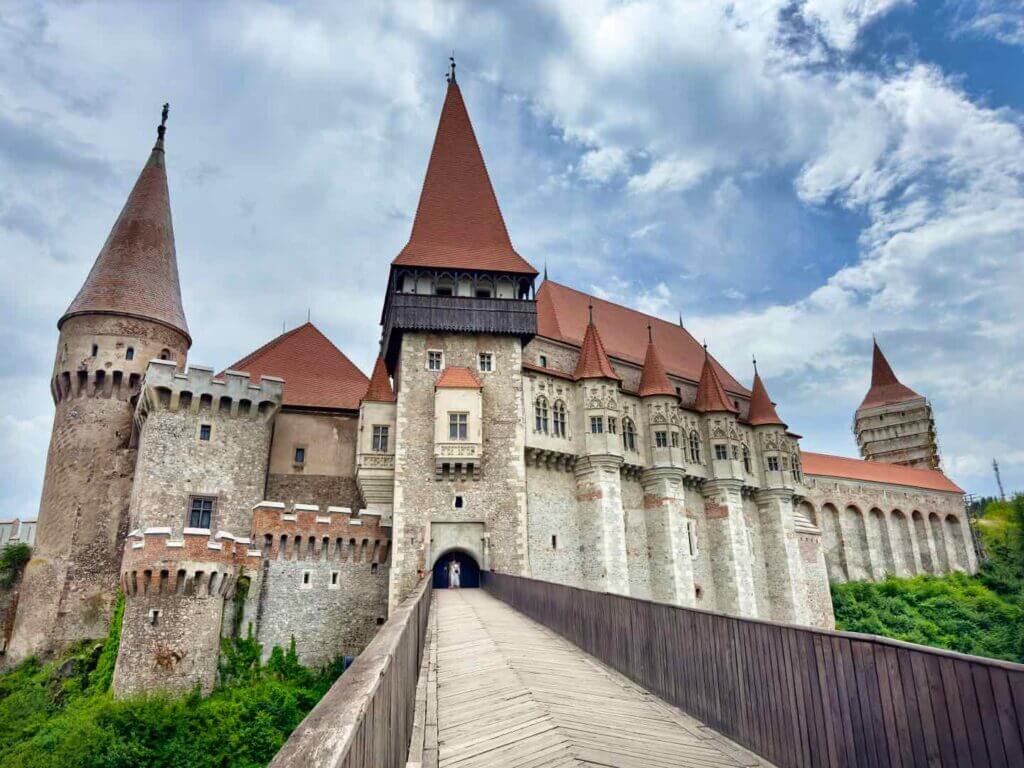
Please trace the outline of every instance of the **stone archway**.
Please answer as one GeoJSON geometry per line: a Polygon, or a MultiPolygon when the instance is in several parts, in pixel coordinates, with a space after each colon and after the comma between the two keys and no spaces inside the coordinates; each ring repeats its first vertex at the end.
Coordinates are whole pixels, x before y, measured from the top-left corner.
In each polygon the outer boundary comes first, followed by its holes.
{"type": "Polygon", "coordinates": [[[463,550],[457,549],[451,549],[438,556],[434,564],[432,574],[432,585],[434,589],[445,589],[449,587],[449,565],[454,562],[459,564],[460,570],[460,588],[478,588],[480,581],[480,569],[479,564],[471,554],[463,550]]]}

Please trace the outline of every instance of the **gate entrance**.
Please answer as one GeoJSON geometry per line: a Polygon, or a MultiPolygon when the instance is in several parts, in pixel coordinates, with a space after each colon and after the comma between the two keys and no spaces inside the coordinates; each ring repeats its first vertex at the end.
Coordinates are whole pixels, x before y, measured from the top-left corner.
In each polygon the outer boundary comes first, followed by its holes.
{"type": "Polygon", "coordinates": [[[447,589],[449,585],[449,568],[452,563],[458,563],[460,571],[460,588],[478,588],[480,571],[478,563],[470,554],[457,550],[452,550],[439,557],[433,568],[433,581],[432,585],[434,589],[447,589]]]}

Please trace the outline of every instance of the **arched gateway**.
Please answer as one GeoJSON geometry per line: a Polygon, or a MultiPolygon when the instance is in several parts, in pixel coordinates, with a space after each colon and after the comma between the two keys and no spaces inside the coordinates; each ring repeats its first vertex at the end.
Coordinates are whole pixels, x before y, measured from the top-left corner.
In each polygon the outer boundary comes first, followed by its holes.
{"type": "Polygon", "coordinates": [[[434,589],[445,589],[449,587],[449,567],[453,562],[458,564],[460,568],[460,588],[478,588],[480,581],[480,568],[475,558],[470,554],[462,550],[454,549],[441,554],[437,559],[433,567],[433,581],[432,585],[434,589]]]}

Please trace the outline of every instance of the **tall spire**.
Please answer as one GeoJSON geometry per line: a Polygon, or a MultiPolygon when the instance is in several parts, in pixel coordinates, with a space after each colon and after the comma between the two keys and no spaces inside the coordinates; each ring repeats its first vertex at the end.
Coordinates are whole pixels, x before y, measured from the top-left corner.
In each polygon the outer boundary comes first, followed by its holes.
{"type": "Polygon", "coordinates": [[[510,240],[459,86],[455,80],[453,67],[449,76],[447,91],[410,238],[407,244],[392,263],[396,265],[508,272],[536,276],[538,272],[516,252],[510,240]]]}
{"type": "Polygon", "coordinates": [[[156,142],[84,284],[58,323],[58,329],[70,317],[88,314],[105,314],[131,316],[154,321],[179,331],[191,341],[182,304],[165,165],[164,140],[169,105],[164,104],[156,142]]]}
{"type": "Polygon", "coordinates": [[[392,403],[398,401],[390,382],[385,362],[383,357],[378,357],[374,367],[367,391],[363,398],[363,401],[387,403],[392,403]]]}
{"type": "Polygon", "coordinates": [[[574,379],[604,378],[621,381],[620,377],[615,372],[608,357],[596,326],[593,321],[592,305],[590,311],[590,319],[581,346],[580,355],[574,373],[574,379]]]}
{"type": "Polygon", "coordinates": [[[694,405],[696,410],[700,412],[723,412],[736,413],[737,409],[732,403],[725,391],[714,364],[707,351],[706,341],[704,345],[705,356],[694,405]]]}
{"type": "Polygon", "coordinates": [[[873,340],[873,357],[871,386],[858,410],[907,401],[923,397],[899,382],[890,365],[878,345],[877,340],[873,340]]]}
{"type": "Polygon", "coordinates": [[[761,378],[757,372],[755,359],[755,370],[750,407],[748,415],[748,421],[752,426],[771,425],[786,426],[777,413],[775,407],[768,394],[761,378]]]}
{"type": "Polygon", "coordinates": [[[651,328],[648,324],[648,333],[649,339],[639,385],[639,393],[641,397],[655,395],[667,395],[671,396],[676,394],[674,387],[670,383],[654,342],[651,328]]]}

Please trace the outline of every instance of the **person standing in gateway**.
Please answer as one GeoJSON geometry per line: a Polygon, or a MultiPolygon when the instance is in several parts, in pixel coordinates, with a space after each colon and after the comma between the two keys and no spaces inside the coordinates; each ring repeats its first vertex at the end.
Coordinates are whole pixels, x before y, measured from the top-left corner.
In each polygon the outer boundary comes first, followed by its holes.
{"type": "Polygon", "coordinates": [[[460,580],[461,566],[459,562],[453,558],[449,563],[448,570],[449,589],[458,588],[460,587],[460,580]]]}

